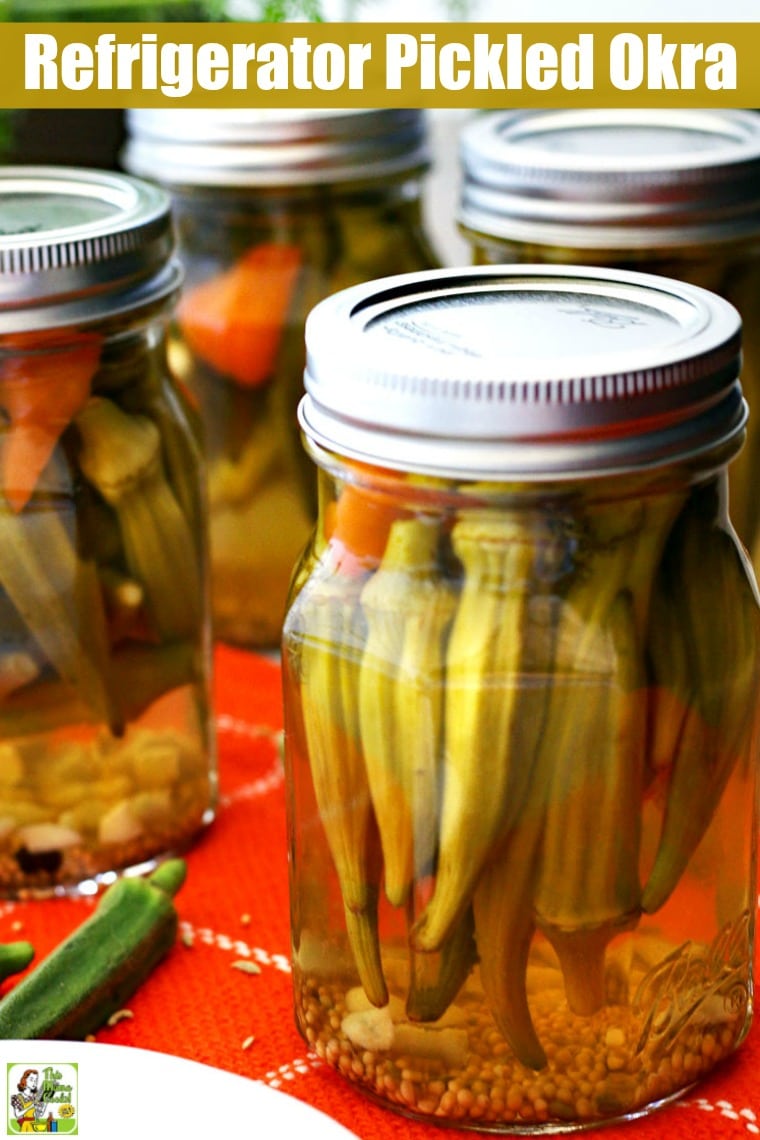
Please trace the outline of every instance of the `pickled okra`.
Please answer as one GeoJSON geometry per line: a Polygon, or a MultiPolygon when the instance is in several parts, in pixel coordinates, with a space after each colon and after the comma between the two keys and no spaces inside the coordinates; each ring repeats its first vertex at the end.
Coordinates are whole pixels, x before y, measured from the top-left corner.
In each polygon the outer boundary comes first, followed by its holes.
{"type": "Polygon", "coordinates": [[[360,579],[352,580],[346,591],[327,576],[322,589],[315,590],[299,620],[309,629],[302,646],[303,716],[319,811],[330,820],[328,835],[341,889],[349,938],[364,989],[373,1004],[383,1005],[388,996],[380,959],[377,926],[377,913],[381,862],[377,826],[360,749],[357,704],[360,653],[363,631],[357,620],[360,579]],[[332,651],[336,641],[351,645],[351,654],[338,658],[332,651]]]}
{"type": "Polygon", "coordinates": [[[391,524],[382,561],[359,595],[368,630],[361,658],[358,701],[362,753],[383,851],[385,892],[393,905],[403,906],[416,879],[432,872],[435,862],[438,825],[436,803],[442,757],[442,687],[444,638],[453,614],[454,599],[448,585],[437,580],[436,556],[440,537],[438,526],[423,519],[399,519],[391,524]]]}
{"type": "MultiPolygon", "coordinates": [[[[438,553],[444,538],[436,519],[398,518],[388,528],[386,545],[380,564],[362,591],[360,599],[368,630],[361,659],[358,700],[361,749],[382,846],[385,895],[394,906],[406,906],[413,926],[415,915],[415,885],[434,872],[437,854],[438,792],[442,773],[444,644],[454,611],[454,592],[439,576],[438,553]]],[[[473,918],[470,912],[459,914],[434,955],[411,952],[407,1014],[414,1021],[436,1021],[445,1011],[468,974],[475,957],[473,918]]]]}
{"type": "Polygon", "coordinates": [[[648,650],[655,683],[674,691],[685,710],[670,759],[672,768],[663,826],[653,865],[643,890],[642,905],[646,912],[656,912],[670,897],[707,829],[749,733],[760,665],[756,648],[758,629],[757,592],[745,571],[746,556],[730,532],[716,522],[715,486],[696,488],[668,539],[654,593],[655,615],[650,627],[648,650]],[[721,622],[708,619],[714,601],[705,586],[708,581],[727,605],[721,622]],[[667,642],[684,636],[689,648],[688,655],[670,654],[667,642]],[[704,575],[696,578],[685,569],[698,559],[704,575]],[[733,684],[727,688],[724,677],[729,670],[733,684]]]}
{"type": "Polygon", "coordinates": [[[209,707],[209,657],[205,496],[197,418],[167,367],[167,330],[181,281],[168,195],[158,187],[112,172],[48,167],[31,170],[5,166],[0,171],[0,282],[4,299],[0,316],[0,896],[91,892],[102,881],[184,849],[214,814],[216,770],[209,707]]]}
{"type": "MultiPolygon", "coordinates": [[[[341,881],[351,956],[368,1005],[346,1021],[349,1042],[378,1035],[377,1065],[386,1073],[402,1042],[414,1041],[424,1071],[455,1025],[486,1033],[487,1021],[466,1019],[481,1003],[509,1047],[517,1085],[528,1071],[555,1071],[556,1029],[548,1010],[564,1009],[564,1040],[585,1037],[601,1051],[648,1032],[637,1012],[636,990],[649,984],[643,961],[620,954],[621,941],[667,901],[709,828],[725,787],[746,749],[751,687],[757,671],[757,603],[734,539],[718,525],[714,482],[691,488],[643,483],[632,484],[625,500],[580,494],[495,511],[486,504],[437,514],[419,505],[409,482],[392,509],[387,497],[349,482],[339,493],[321,543],[321,574],[297,585],[285,638],[295,638],[306,749],[322,822],[341,881]],[[737,603],[730,628],[717,625],[705,596],[692,596],[684,566],[707,539],[703,552],[737,603]],[[672,690],[697,725],[710,728],[702,746],[705,775],[694,782],[694,744],[655,695],[672,690]],[[381,950],[384,926],[395,912],[406,931],[400,960],[381,950]],[[654,778],[665,789],[658,843],[646,806],[654,778]],[[742,682],[726,704],[725,662],[738,653],[742,682]],[[424,1035],[407,1039],[403,1008],[424,1035]],[[694,666],[683,676],[669,663],[688,659],[694,666]],[[668,652],[674,640],[687,648],[684,654],[668,652]]],[[[622,1097],[643,1096],[658,1049],[655,1040],[640,1054],[622,1097]]],[[[430,495],[451,496],[446,485],[428,479],[430,495]]],[[[607,1113],[602,1095],[591,1115],[607,1113]]]]}
{"type": "Polygon", "coordinates": [[[144,592],[144,601],[154,627],[163,639],[187,637],[197,627],[201,612],[200,567],[192,531],[168,483],[161,453],[161,437],[158,427],[146,417],[125,414],[111,401],[98,396],[90,400],[74,422],[80,439],[79,463],[84,476],[114,510],[122,538],[126,571],[144,592]]]}
{"type": "Polygon", "coordinates": [[[8,978],[24,971],[31,963],[34,957],[34,947],[28,941],[18,940],[13,942],[0,944],[0,983],[8,978]]]}
{"type": "Polygon", "coordinates": [[[171,364],[196,401],[205,430],[209,500],[212,607],[215,633],[220,640],[250,648],[270,648],[279,644],[290,575],[317,516],[315,468],[301,446],[296,410],[303,391],[304,326],[308,313],[323,298],[348,285],[398,272],[427,270],[437,263],[422,224],[420,193],[426,158],[424,116],[416,111],[388,109],[322,111],[316,116],[293,112],[250,111],[244,118],[219,109],[187,124],[184,110],[145,117],[138,109],[128,113],[124,166],[170,188],[181,252],[187,275],[170,342],[171,364]],[[172,159],[182,137],[191,140],[180,167],[172,159]]]}
{"type": "Polygon", "coordinates": [[[531,734],[536,721],[525,717],[520,703],[524,698],[516,680],[525,670],[525,642],[521,632],[526,628],[531,586],[547,539],[539,521],[506,514],[496,519],[474,512],[459,518],[452,529],[451,544],[463,567],[463,581],[446,650],[444,679],[445,725],[442,805],[434,893],[414,932],[414,942],[419,950],[436,950],[469,904],[483,866],[510,828],[521,810],[529,764],[512,762],[527,746],[521,734],[531,734]],[[483,772],[472,761],[473,741],[490,742],[494,752],[488,797],[483,796],[483,772]],[[478,679],[487,675],[494,681],[482,686],[478,679]]]}
{"type": "MultiPolygon", "coordinates": [[[[115,863],[138,862],[190,837],[202,823],[209,801],[203,702],[197,699],[205,668],[200,637],[204,604],[198,514],[188,513],[190,497],[181,502],[170,483],[161,422],[129,409],[130,365],[141,359],[140,379],[159,393],[164,382],[159,371],[146,374],[143,340],[131,336],[132,351],[120,354],[124,389],[111,365],[103,368],[103,396],[97,358],[87,379],[87,394],[69,405],[71,414],[65,419],[61,402],[44,410],[45,423],[55,423],[57,437],[24,502],[19,499],[14,463],[21,462],[20,443],[3,451],[0,515],[0,590],[7,613],[0,645],[0,734],[0,892],[46,891],[106,871],[115,863]],[[177,713],[160,713],[164,702],[173,702],[177,713]]],[[[38,400],[59,381],[59,361],[75,354],[57,339],[48,361],[51,371],[45,388],[46,339],[25,338],[22,352],[17,338],[0,344],[0,404],[4,399],[7,362],[14,389],[23,383],[25,359],[31,359],[30,385],[38,400]]],[[[107,336],[85,339],[90,364],[94,342],[107,359],[112,353],[107,336]]],[[[24,424],[30,433],[39,413],[30,404],[24,424]]]]}
{"type": "MultiPolygon", "coordinates": [[[[290,572],[313,524],[316,502],[314,469],[301,447],[296,418],[304,361],[302,325],[308,312],[323,296],[348,284],[400,270],[429,267],[434,260],[417,230],[413,206],[367,190],[345,198],[340,192],[319,188],[288,201],[287,226],[277,241],[267,240],[269,200],[262,198],[263,215],[250,220],[251,237],[260,233],[262,240],[239,249],[237,236],[227,255],[232,262],[214,275],[189,284],[179,309],[173,353],[179,372],[199,403],[207,439],[213,598],[216,633],[222,640],[250,646],[269,646],[279,638],[290,572]],[[249,534],[266,535],[266,541],[251,543],[249,534]]],[[[200,255],[193,199],[179,196],[178,207],[190,264],[200,255]]]]}
{"type": "Polygon", "coordinates": [[[677,280],[581,267],[497,265],[372,281],[320,302],[307,324],[306,392],[300,413],[306,448],[319,467],[319,519],[294,575],[282,642],[295,1013],[308,1047],[372,1098],[413,1118],[497,1133],[559,1131],[630,1119],[681,1094],[740,1045],[751,1023],[754,945],[760,601],[753,573],[728,517],[728,469],[743,440],[746,409],[740,393],[740,316],[723,298],[677,280]]]}

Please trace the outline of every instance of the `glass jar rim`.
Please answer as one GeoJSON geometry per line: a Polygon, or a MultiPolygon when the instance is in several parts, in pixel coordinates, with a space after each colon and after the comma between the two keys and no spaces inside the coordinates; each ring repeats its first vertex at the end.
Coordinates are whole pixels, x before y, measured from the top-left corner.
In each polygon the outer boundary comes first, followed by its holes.
{"type": "Polygon", "coordinates": [[[43,166],[6,166],[0,170],[0,335],[77,324],[125,313],[170,298],[180,286],[181,269],[175,250],[169,195],[161,188],[123,174],[79,168],[43,166]]]}
{"type": "Polygon", "coordinates": [[[422,173],[430,164],[426,116],[423,110],[402,108],[356,109],[291,109],[269,108],[193,110],[183,108],[141,109],[128,110],[126,118],[128,137],[121,156],[125,168],[139,175],[157,179],[173,186],[292,187],[398,178],[413,172],[422,173]]]}
{"type": "Polygon", "coordinates": [[[458,212],[458,221],[467,231],[505,240],[589,249],[668,249],[681,245],[731,241],[760,232],[760,117],[755,112],[736,110],[567,108],[547,111],[493,112],[478,116],[464,127],[459,141],[463,177],[458,212]]]}

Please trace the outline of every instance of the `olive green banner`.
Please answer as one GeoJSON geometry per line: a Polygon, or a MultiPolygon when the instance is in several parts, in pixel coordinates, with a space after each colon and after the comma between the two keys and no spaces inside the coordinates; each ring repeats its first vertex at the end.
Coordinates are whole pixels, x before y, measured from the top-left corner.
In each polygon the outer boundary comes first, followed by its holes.
{"type": "Polygon", "coordinates": [[[0,23],[0,108],[78,108],[187,106],[200,107],[351,107],[392,106],[462,108],[592,106],[621,107],[760,107],[760,23],[602,23],[512,23],[435,21],[427,23],[312,22],[258,23],[0,23]]]}

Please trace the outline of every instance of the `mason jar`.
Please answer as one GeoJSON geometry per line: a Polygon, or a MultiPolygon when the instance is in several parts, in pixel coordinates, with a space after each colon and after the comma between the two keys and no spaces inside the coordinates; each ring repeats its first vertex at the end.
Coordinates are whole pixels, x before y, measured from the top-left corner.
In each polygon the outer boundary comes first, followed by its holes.
{"type": "Polygon", "coordinates": [[[343,287],[386,274],[430,268],[435,261],[421,224],[420,192],[428,160],[426,123],[421,111],[397,110],[141,110],[129,112],[124,164],[134,173],[159,181],[170,189],[187,282],[172,331],[171,362],[197,404],[203,425],[208,465],[213,626],[216,638],[245,647],[266,648],[279,644],[289,577],[316,516],[316,475],[300,444],[296,416],[303,378],[303,326],[307,312],[319,299],[343,287]]]}
{"type": "MultiPolygon", "coordinates": [[[[490,114],[471,121],[461,134],[462,185],[458,218],[477,265],[505,262],[575,263],[642,270],[684,280],[722,294],[738,308],[744,324],[743,387],[751,408],[760,400],[760,116],[748,110],[587,109],[490,114]]],[[[760,474],[760,417],[750,418],[746,446],[730,469],[731,515],[737,531],[760,569],[760,499],[753,488],[760,474]]]]}
{"type": "Polygon", "coordinates": [[[747,413],[739,382],[740,318],[731,304],[706,290],[654,275],[582,267],[533,265],[445,270],[393,277],[347,290],[319,304],[308,318],[306,392],[299,412],[306,446],[319,468],[320,516],[293,579],[283,638],[293,978],[297,1026],[312,1049],[371,1098],[410,1117],[494,1132],[563,1131],[640,1116],[678,1096],[737,1049],[750,1027],[755,906],[758,596],[753,571],[727,516],[727,468],[742,443],[747,413]]]}
{"type": "Polygon", "coordinates": [[[166,330],[182,276],[174,251],[168,197],[163,190],[120,174],[56,167],[0,168],[0,761],[0,894],[15,895],[76,892],[185,848],[212,816],[215,796],[215,757],[209,711],[209,616],[204,495],[199,451],[186,408],[166,365],[166,330]]]}

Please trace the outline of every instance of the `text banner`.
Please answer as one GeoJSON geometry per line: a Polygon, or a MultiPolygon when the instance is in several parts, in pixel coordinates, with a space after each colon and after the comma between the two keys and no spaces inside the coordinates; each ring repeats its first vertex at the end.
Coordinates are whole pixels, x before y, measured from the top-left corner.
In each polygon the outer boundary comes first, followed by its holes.
{"type": "Polygon", "coordinates": [[[357,107],[388,106],[472,108],[580,106],[760,107],[760,23],[643,24],[499,23],[440,21],[423,24],[356,23],[0,23],[0,106],[8,108],[68,107],[77,108],[189,106],[200,107],[357,107]]]}

